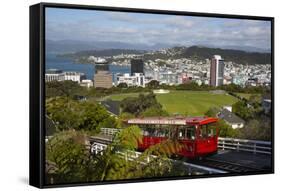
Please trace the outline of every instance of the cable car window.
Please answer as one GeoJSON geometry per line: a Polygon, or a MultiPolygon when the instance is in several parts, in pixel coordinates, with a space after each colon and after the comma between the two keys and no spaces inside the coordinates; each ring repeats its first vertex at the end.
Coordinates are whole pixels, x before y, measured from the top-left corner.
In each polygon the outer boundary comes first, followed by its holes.
{"type": "Polygon", "coordinates": [[[162,132],[164,131],[160,128],[159,128],[155,130],[154,136],[159,137],[165,137],[165,132],[162,132]]]}
{"type": "Polygon", "coordinates": [[[218,124],[216,123],[212,123],[208,124],[209,137],[210,136],[216,136],[217,130],[218,126],[217,128],[218,124]]]}
{"type": "Polygon", "coordinates": [[[191,127],[187,129],[186,133],[186,137],[189,139],[190,139],[194,140],[195,138],[195,128],[193,127],[191,127]]]}
{"type": "Polygon", "coordinates": [[[195,134],[194,127],[186,127],[182,126],[184,127],[179,128],[178,133],[178,138],[181,139],[195,139],[195,134]]]}
{"type": "Polygon", "coordinates": [[[208,129],[208,135],[209,137],[213,137],[214,135],[214,130],[212,129],[208,129]]]}
{"type": "Polygon", "coordinates": [[[200,129],[199,130],[199,137],[202,138],[207,138],[208,136],[208,126],[206,125],[201,125],[200,129]]]}
{"type": "Polygon", "coordinates": [[[145,130],[142,131],[143,136],[149,136],[149,132],[145,130]]]}
{"type": "Polygon", "coordinates": [[[154,128],[151,128],[147,126],[141,126],[141,128],[143,131],[143,135],[146,136],[153,136],[154,132],[154,128]]]}
{"type": "Polygon", "coordinates": [[[169,130],[166,128],[161,128],[161,132],[159,136],[162,137],[168,137],[169,135],[169,130]]]}
{"type": "Polygon", "coordinates": [[[185,137],[185,129],[181,128],[183,129],[179,129],[178,134],[178,138],[180,139],[184,139],[185,137]]]}

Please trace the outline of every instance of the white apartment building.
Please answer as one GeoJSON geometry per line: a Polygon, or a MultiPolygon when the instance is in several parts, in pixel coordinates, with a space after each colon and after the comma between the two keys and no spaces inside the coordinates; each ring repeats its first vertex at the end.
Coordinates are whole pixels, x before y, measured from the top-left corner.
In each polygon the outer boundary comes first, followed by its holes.
{"type": "Polygon", "coordinates": [[[62,70],[54,69],[48,69],[45,74],[45,80],[46,82],[57,81],[63,81],[64,79],[64,72],[63,74],[62,70]]]}
{"type": "Polygon", "coordinates": [[[64,80],[69,80],[74,81],[79,83],[83,80],[87,78],[86,77],[84,73],[76,72],[64,72],[64,78],[65,76],[64,80]]]}
{"type": "Polygon", "coordinates": [[[144,77],[143,73],[135,73],[132,75],[128,74],[130,73],[125,73],[123,74],[117,74],[116,77],[116,85],[119,85],[121,83],[125,83],[129,86],[138,86],[145,87],[145,75],[144,77]]]}
{"type": "Polygon", "coordinates": [[[159,78],[160,84],[163,84],[174,85],[178,84],[178,74],[171,71],[166,71],[168,72],[159,72],[159,78]]]}
{"type": "Polygon", "coordinates": [[[76,72],[63,72],[62,70],[54,69],[48,69],[45,74],[45,80],[46,82],[57,81],[62,81],[69,80],[74,81],[79,83],[84,79],[86,79],[86,77],[84,73],[76,72]]]}
{"type": "Polygon", "coordinates": [[[87,87],[88,88],[93,87],[94,84],[92,80],[88,79],[83,79],[80,84],[80,86],[87,87]]]}

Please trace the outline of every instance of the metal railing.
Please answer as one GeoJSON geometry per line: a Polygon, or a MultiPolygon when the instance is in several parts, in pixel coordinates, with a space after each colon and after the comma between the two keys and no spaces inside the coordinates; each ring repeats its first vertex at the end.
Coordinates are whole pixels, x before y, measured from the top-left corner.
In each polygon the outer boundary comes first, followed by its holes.
{"type": "Polygon", "coordinates": [[[183,161],[183,165],[187,167],[189,170],[189,171],[193,172],[191,171],[197,171],[209,174],[216,174],[223,173],[227,173],[227,171],[217,169],[204,166],[190,163],[184,162],[183,161]]]}
{"type": "Polygon", "coordinates": [[[101,132],[102,134],[111,136],[120,131],[119,129],[111,128],[101,128],[101,132]]]}
{"type": "MultiPolygon", "coordinates": [[[[169,159],[172,163],[176,164],[177,163],[183,165],[188,171],[191,174],[195,172],[198,174],[211,174],[222,173],[226,173],[226,171],[221,170],[195,164],[185,162],[169,159]]],[[[125,152],[117,151],[117,155],[118,154],[127,161],[134,161],[140,158],[143,153],[142,152],[132,151],[129,150],[125,152]]],[[[95,142],[95,143],[92,144],[91,148],[91,152],[94,154],[100,154],[102,155],[104,150],[107,148],[107,145],[95,142]]],[[[146,164],[157,158],[157,156],[153,155],[150,155],[146,156],[139,161],[142,164],[146,164]]]]}
{"type": "Polygon", "coordinates": [[[239,151],[250,152],[256,154],[258,153],[263,154],[267,154],[271,155],[272,148],[271,146],[271,142],[267,141],[249,140],[243,139],[229,138],[225,138],[219,137],[218,140],[218,148],[222,149],[223,150],[232,150],[239,151]]]}
{"type": "Polygon", "coordinates": [[[104,150],[108,147],[107,146],[106,144],[98,143],[94,142],[91,146],[91,153],[95,154],[95,155],[97,154],[101,154],[102,155],[104,150]]]}

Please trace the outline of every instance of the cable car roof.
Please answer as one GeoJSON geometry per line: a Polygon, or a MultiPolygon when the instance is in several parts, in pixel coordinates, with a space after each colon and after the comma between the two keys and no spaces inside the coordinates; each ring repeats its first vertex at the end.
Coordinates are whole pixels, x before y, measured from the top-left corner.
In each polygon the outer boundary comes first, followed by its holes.
{"type": "Polygon", "coordinates": [[[126,122],[129,124],[149,124],[168,125],[202,125],[211,123],[219,121],[218,120],[218,118],[210,117],[206,117],[202,116],[204,117],[152,117],[136,118],[130,119],[126,122]]]}

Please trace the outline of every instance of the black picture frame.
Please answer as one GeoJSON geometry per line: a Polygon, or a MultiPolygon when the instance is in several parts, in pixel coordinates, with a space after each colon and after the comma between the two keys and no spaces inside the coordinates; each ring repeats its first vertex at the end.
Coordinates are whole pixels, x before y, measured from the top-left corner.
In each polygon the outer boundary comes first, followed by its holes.
{"type": "Polygon", "coordinates": [[[63,187],[70,186],[79,186],[104,184],[125,183],[156,181],[176,180],[181,179],[207,178],[218,177],[250,175],[263,174],[270,174],[274,173],[274,18],[272,17],[226,14],[208,13],[203,13],[179,11],[144,9],[113,7],[82,5],[47,3],[41,3],[30,6],[30,69],[30,95],[29,100],[30,104],[29,113],[30,117],[29,150],[29,184],[36,187],[41,188],[63,187]],[[269,171],[256,172],[236,173],[201,175],[186,177],[174,177],[154,178],[110,181],[98,182],[85,182],[69,184],[67,183],[63,184],[47,185],[44,183],[45,177],[45,116],[45,83],[44,79],[45,71],[45,8],[61,8],[68,9],[91,10],[126,12],[147,13],[171,15],[193,16],[202,17],[228,18],[258,20],[271,21],[271,89],[272,101],[271,103],[272,113],[271,117],[272,127],[271,135],[272,139],[272,150],[271,161],[272,167],[269,171]]]}

